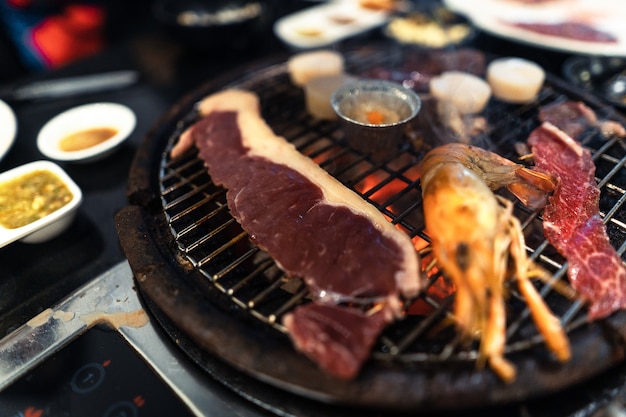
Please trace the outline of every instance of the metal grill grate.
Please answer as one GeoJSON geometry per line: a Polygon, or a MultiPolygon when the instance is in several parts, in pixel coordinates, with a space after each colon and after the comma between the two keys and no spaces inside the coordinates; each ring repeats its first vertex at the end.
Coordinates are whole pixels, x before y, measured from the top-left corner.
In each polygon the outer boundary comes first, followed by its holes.
{"type": "MultiPolygon", "coordinates": [[[[280,321],[282,315],[307,299],[308,293],[300,279],[286,277],[268,256],[253,245],[229,212],[224,190],[213,184],[202,162],[193,153],[172,161],[166,155],[179,134],[195,120],[192,114],[173,135],[163,156],[160,177],[163,208],[180,251],[206,278],[207,282],[227,295],[234,305],[266,325],[285,333],[280,321]]],[[[312,120],[305,112],[302,92],[291,84],[283,64],[245,75],[231,85],[255,91],[261,98],[263,116],[276,133],[284,137],[348,187],[360,194],[412,237],[418,250],[426,248],[428,239],[424,231],[417,163],[427,149],[419,144],[419,137],[408,140],[405,146],[383,160],[376,160],[348,148],[336,123],[312,120]]],[[[452,298],[447,281],[430,265],[428,287],[418,298],[407,303],[407,317],[389,327],[380,338],[373,354],[375,359],[400,361],[404,363],[425,362],[474,361],[478,355],[475,346],[463,345],[450,325],[452,298]]],[[[580,141],[592,151],[597,169],[597,179],[602,190],[600,206],[613,244],[621,255],[626,248],[626,211],[623,207],[626,187],[626,149],[620,140],[603,137],[598,129],[590,129],[580,141]]],[[[583,302],[567,299],[554,290],[554,285],[565,278],[567,264],[543,238],[540,214],[517,204],[514,212],[523,225],[528,250],[533,258],[553,275],[552,282],[537,284],[544,299],[571,333],[587,325],[583,302]]],[[[539,100],[531,106],[515,107],[491,102],[484,113],[491,128],[483,144],[511,159],[515,159],[514,142],[523,141],[537,124],[536,115],[539,106],[568,99],[582,99],[558,81],[549,79],[542,91],[539,100]]],[[[507,329],[508,336],[507,353],[524,351],[542,342],[522,299],[511,285],[512,295],[508,304],[507,329]]],[[[359,74],[377,66],[389,67],[398,63],[398,58],[387,51],[365,50],[346,55],[349,71],[359,74]]],[[[591,102],[600,117],[618,118],[610,110],[591,102]]]]}

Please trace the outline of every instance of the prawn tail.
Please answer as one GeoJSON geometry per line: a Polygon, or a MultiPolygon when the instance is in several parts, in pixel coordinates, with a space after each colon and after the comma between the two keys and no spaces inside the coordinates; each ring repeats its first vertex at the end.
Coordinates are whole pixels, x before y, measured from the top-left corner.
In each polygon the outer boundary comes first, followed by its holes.
{"type": "Polygon", "coordinates": [[[489,358],[489,362],[491,367],[502,380],[506,383],[512,383],[516,379],[517,371],[514,365],[509,361],[501,355],[494,355],[489,358]]]}
{"type": "Polygon", "coordinates": [[[549,194],[553,192],[557,185],[557,180],[553,177],[547,174],[528,168],[524,167],[516,170],[516,175],[518,180],[507,184],[507,189],[521,202],[528,207],[535,209],[543,208],[547,204],[549,194]]]}

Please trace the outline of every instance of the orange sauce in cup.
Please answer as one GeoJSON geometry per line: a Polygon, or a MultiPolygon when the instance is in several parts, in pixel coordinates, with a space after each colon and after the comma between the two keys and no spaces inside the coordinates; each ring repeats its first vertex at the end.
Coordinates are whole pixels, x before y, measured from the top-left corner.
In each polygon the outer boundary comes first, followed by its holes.
{"type": "Polygon", "coordinates": [[[372,124],[381,124],[384,122],[385,118],[384,114],[378,111],[374,110],[367,112],[367,118],[369,123],[372,124]]]}

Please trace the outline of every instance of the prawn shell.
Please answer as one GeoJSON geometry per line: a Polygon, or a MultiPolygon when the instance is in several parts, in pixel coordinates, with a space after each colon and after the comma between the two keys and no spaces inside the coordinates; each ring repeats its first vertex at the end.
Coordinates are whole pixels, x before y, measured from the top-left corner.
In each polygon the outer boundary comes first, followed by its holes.
{"type": "Polygon", "coordinates": [[[476,174],[459,163],[440,164],[425,183],[423,190],[426,230],[431,239],[432,248],[439,265],[453,281],[457,288],[456,317],[460,318],[459,327],[468,337],[481,332],[488,315],[485,287],[485,282],[492,282],[497,278],[493,276],[494,247],[492,243],[497,239],[490,231],[498,230],[498,204],[492,192],[476,174]]]}

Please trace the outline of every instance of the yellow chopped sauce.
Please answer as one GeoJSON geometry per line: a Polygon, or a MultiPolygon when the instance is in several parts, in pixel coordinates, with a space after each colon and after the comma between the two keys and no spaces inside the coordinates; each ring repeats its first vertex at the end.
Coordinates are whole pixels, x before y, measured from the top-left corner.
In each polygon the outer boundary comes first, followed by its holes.
{"type": "Polygon", "coordinates": [[[73,199],[73,194],[65,183],[55,174],[47,170],[37,170],[7,181],[0,183],[0,226],[11,229],[21,227],[31,223],[59,209],[69,203],[73,199]]]}

